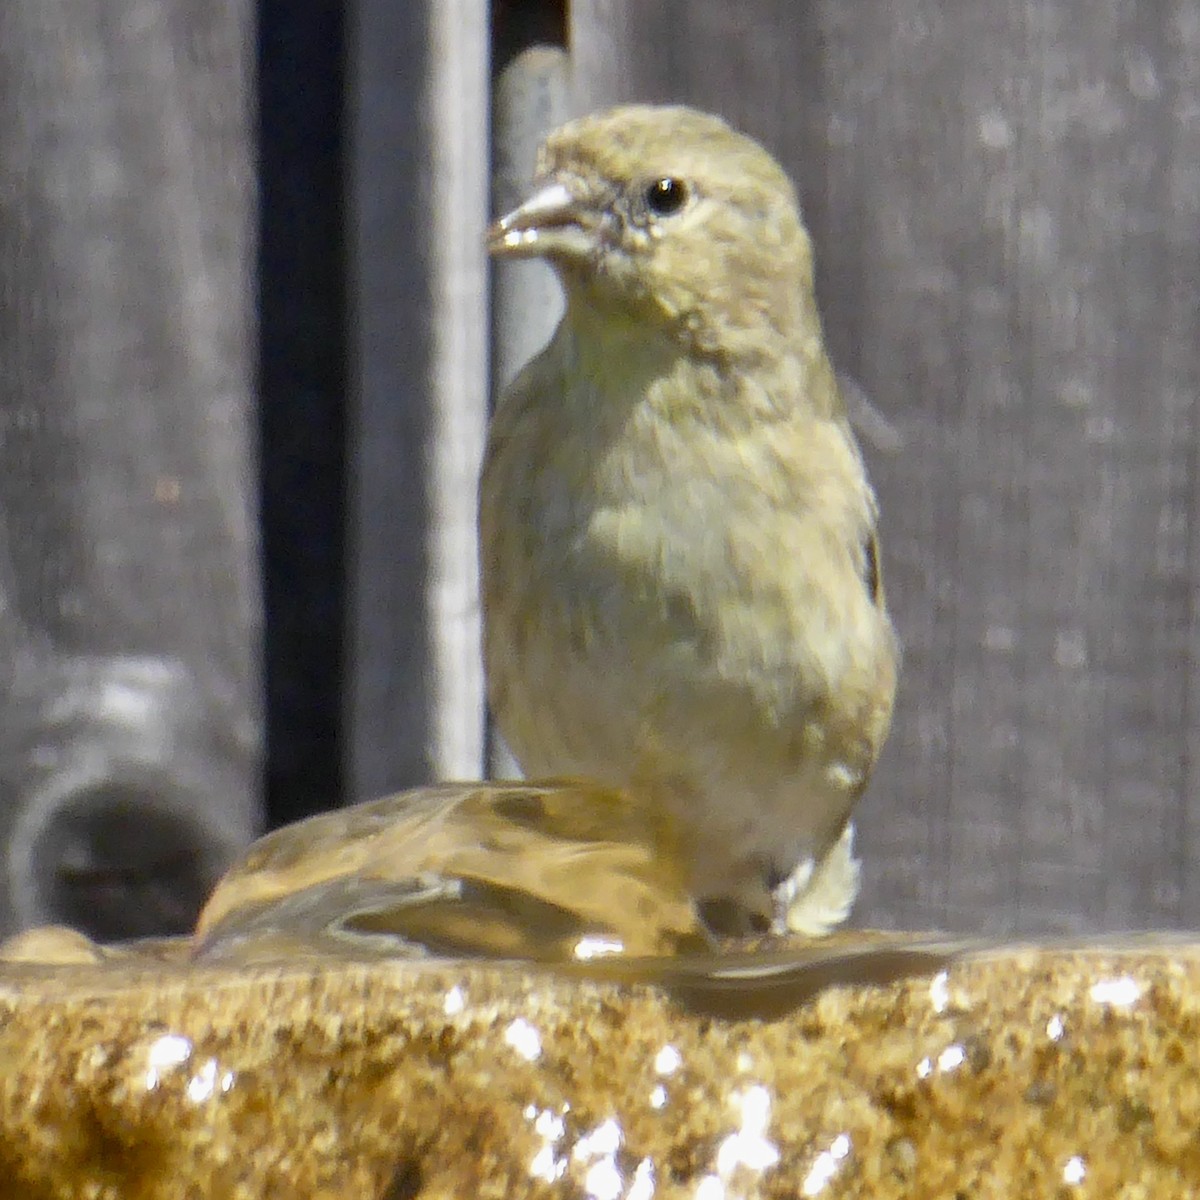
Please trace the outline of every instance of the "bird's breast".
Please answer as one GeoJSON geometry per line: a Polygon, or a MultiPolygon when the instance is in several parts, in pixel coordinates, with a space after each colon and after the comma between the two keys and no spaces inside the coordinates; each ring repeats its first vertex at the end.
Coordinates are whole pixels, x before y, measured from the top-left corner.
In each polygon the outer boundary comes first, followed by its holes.
{"type": "MultiPolygon", "coordinates": [[[[583,769],[592,742],[599,752],[621,755],[656,710],[682,711],[678,693],[690,693],[695,704],[736,702],[781,722],[836,684],[878,638],[879,619],[856,572],[855,558],[870,517],[864,482],[834,489],[791,463],[784,430],[760,430],[737,436],[720,427],[665,421],[649,406],[629,414],[619,436],[591,439],[576,425],[554,429],[542,412],[541,428],[507,441],[506,452],[491,460],[484,498],[484,583],[488,666],[495,706],[512,710],[517,755],[553,770],[583,769]],[[863,494],[840,510],[829,497],[863,494]],[[551,751],[530,753],[538,742],[554,743],[551,751]]],[[[844,456],[847,469],[857,469],[853,454],[844,456]]]]}

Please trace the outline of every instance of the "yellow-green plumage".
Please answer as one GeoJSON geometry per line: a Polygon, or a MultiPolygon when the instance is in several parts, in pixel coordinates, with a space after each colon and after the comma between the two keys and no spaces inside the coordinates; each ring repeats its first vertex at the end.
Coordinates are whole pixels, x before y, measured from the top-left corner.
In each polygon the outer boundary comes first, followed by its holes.
{"type": "Polygon", "coordinates": [[[563,281],[567,312],[551,341],[509,387],[494,417],[481,488],[481,554],[489,696],[501,730],[528,775],[580,775],[631,788],[676,811],[689,832],[695,887],[703,896],[731,898],[755,913],[767,910],[766,887],[802,868],[779,899],[778,923],[816,933],[844,916],[857,885],[844,827],[886,734],[895,684],[895,644],[878,587],[874,548],[875,505],[826,354],[812,290],[811,250],[788,178],[765,151],[715,118],[682,108],[619,108],[565,126],[546,141],[538,173],[542,199],[500,223],[494,236],[497,253],[545,255],[563,281]],[[648,207],[647,189],[666,177],[680,182],[687,200],[677,211],[658,215],[648,207]]]}

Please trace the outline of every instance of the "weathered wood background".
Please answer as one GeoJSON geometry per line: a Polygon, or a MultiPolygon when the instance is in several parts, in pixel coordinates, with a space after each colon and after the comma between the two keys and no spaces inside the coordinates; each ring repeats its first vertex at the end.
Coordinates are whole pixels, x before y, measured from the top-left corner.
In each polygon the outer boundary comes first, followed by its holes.
{"type": "MultiPolygon", "coordinates": [[[[0,16],[0,110],[21,117],[1,138],[0,223],[5,496],[0,612],[18,611],[0,645],[15,664],[37,640],[219,666],[200,690],[226,698],[212,763],[242,765],[257,709],[256,638],[254,567],[265,561],[269,820],[441,776],[478,775],[486,752],[474,579],[473,485],[490,385],[534,345],[554,299],[537,270],[498,277],[491,321],[481,235],[489,209],[518,187],[536,132],[570,112],[628,99],[684,101],[719,111],[773,148],[797,179],[818,251],[821,296],[832,353],[904,437],[898,453],[867,452],[884,511],[885,572],[906,658],[894,732],[858,821],[867,877],[859,922],[999,931],[1194,925],[1200,922],[1200,651],[1197,405],[1200,401],[1200,11],[1193,0],[1095,5],[1082,0],[898,0],[875,6],[834,0],[577,0],[569,6],[508,0],[362,0],[355,6],[259,0],[256,59],[249,1],[10,0],[0,16]],[[112,471],[78,519],[60,494],[80,476],[103,480],[116,451],[64,458],[51,412],[91,420],[100,403],[108,423],[95,445],[145,448],[121,478],[145,486],[182,476],[179,529],[196,522],[204,552],[145,536],[162,518],[113,505],[112,471]],[[37,543],[120,510],[103,544],[139,548],[61,582],[36,562],[93,563],[87,553],[37,543]],[[244,175],[258,107],[259,255],[246,235],[244,175]],[[258,375],[243,341],[254,264],[262,325],[258,375]],[[252,533],[259,483],[243,465],[258,431],[265,558],[252,533]],[[101,620],[66,622],[63,596],[101,620]],[[45,262],[75,266],[45,285],[45,262]],[[95,258],[115,229],[119,254],[95,258]],[[159,434],[147,412],[172,415],[159,434]]],[[[243,839],[254,790],[212,781],[204,807],[211,824],[243,839]]],[[[41,868],[10,836],[32,804],[16,789],[0,819],[10,880],[41,868]]],[[[62,916],[51,894],[19,919],[62,916]]]]}
{"type": "MultiPolygon", "coordinates": [[[[1200,12],[1192,0],[1147,5],[1049,0],[999,6],[990,0],[901,0],[877,6],[783,0],[574,0],[566,33],[570,103],[579,110],[618,100],[681,100],[719,111],[773,148],[797,178],[818,250],[821,294],[832,351],[904,436],[900,453],[870,455],[884,513],[886,571],[906,661],[894,732],[859,821],[867,884],[857,918],[875,923],[1034,930],[1190,924],[1200,919],[1200,799],[1197,795],[1200,539],[1195,468],[1200,341],[1200,12]]],[[[548,5],[503,5],[499,70],[522,41],[554,35],[548,5]]],[[[382,181],[395,171],[395,154],[361,167],[382,181]]],[[[468,91],[460,119],[478,128],[477,93],[468,91]]],[[[460,3],[459,21],[478,15],[478,4],[460,3]]]]}
{"type": "Polygon", "coordinates": [[[260,603],[252,440],[253,280],[252,12],[241,0],[7,0],[0,4],[0,930],[52,919],[111,936],[186,930],[217,873],[262,822],[258,788],[261,738],[258,655],[260,603]]]}

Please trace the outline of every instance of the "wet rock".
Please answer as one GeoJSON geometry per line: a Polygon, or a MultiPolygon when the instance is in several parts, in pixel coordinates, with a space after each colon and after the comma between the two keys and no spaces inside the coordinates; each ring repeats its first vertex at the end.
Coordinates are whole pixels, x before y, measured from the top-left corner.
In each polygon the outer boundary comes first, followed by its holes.
{"type": "Polygon", "coordinates": [[[28,933],[0,948],[0,1181],[0,1194],[51,1200],[201,1197],[400,1200],[537,1196],[607,1200],[758,1197],[1065,1196],[1185,1196],[1200,1193],[1200,1067],[1192,1050],[1200,1017],[1200,946],[1185,939],[1143,937],[1076,945],[1019,945],[853,932],[815,944],[795,940],[710,946],[672,875],[669,842],[655,843],[638,819],[608,821],[577,786],[435,789],[319,819],[265,839],[214,893],[197,938],[102,948],[64,929],[28,933]]]}

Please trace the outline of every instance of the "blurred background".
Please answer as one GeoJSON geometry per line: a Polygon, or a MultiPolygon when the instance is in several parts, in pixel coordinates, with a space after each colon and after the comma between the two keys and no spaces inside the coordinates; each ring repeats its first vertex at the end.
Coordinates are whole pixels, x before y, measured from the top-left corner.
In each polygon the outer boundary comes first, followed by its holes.
{"type": "Polygon", "coordinates": [[[0,932],[60,920],[107,938],[184,931],[224,863],[263,828],[434,778],[478,778],[490,758],[478,650],[473,493],[490,394],[546,336],[558,299],[537,263],[488,277],[481,230],[526,180],[538,134],[569,115],[618,100],[683,101],[716,111],[769,145],[796,178],[817,248],[821,299],[832,353],[902,437],[901,449],[865,446],[883,509],[884,571],[906,658],[893,733],[858,821],[866,874],[858,924],[1027,932],[1187,926],[1200,922],[1200,441],[1200,10],[1193,1],[903,0],[864,6],[837,0],[529,0],[5,0],[0,13],[0,932]]]}

